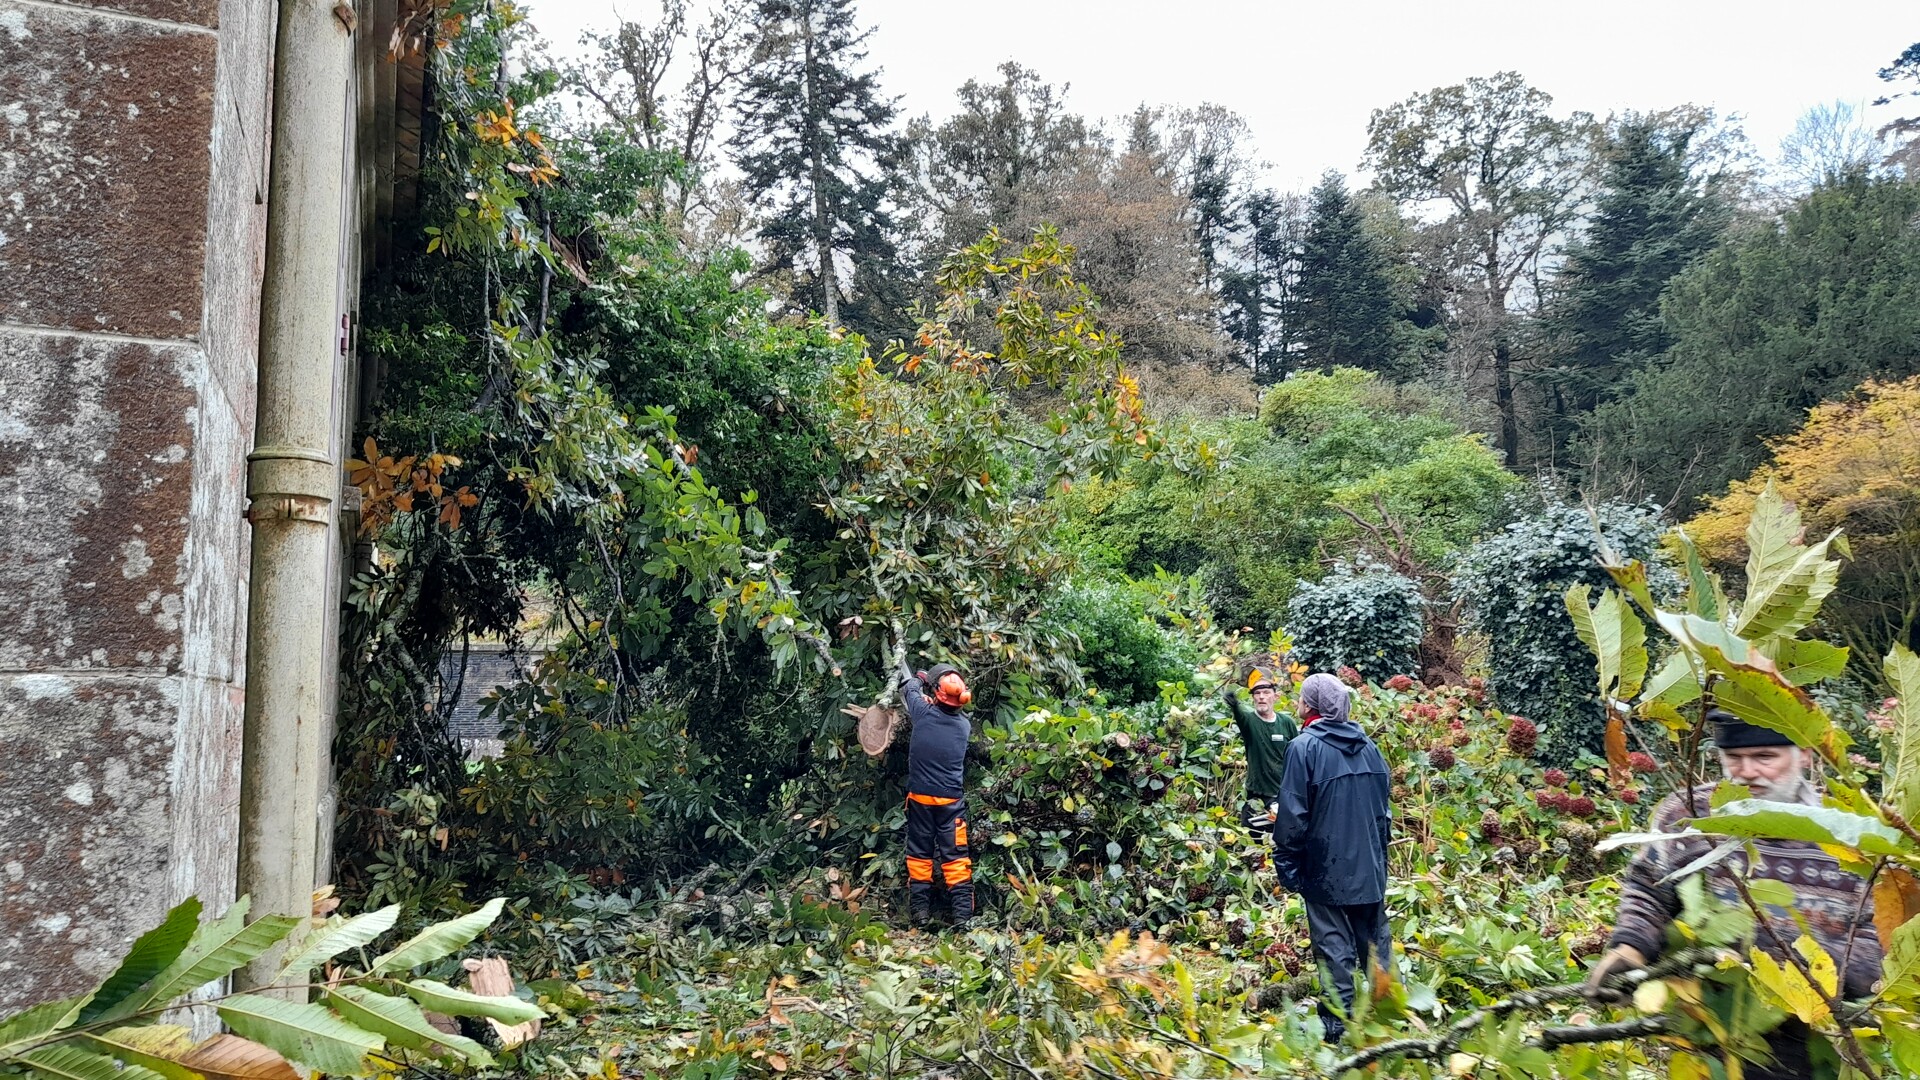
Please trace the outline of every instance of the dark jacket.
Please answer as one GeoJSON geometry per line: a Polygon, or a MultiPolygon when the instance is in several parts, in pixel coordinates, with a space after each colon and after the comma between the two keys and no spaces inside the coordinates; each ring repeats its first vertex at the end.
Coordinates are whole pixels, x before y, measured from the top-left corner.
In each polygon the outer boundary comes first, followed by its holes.
{"type": "Polygon", "coordinates": [[[971,734],[970,722],[960,709],[943,705],[927,697],[918,678],[906,677],[901,680],[901,694],[912,728],[909,745],[908,793],[942,798],[964,797],[964,772],[971,734]]]}
{"type": "Polygon", "coordinates": [[[1391,830],[1390,775],[1378,748],[1348,717],[1343,688],[1338,704],[1317,710],[1321,715],[1289,744],[1274,831],[1275,867],[1281,883],[1312,902],[1333,905],[1371,904],[1385,900],[1386,856],[1391,830]]]}

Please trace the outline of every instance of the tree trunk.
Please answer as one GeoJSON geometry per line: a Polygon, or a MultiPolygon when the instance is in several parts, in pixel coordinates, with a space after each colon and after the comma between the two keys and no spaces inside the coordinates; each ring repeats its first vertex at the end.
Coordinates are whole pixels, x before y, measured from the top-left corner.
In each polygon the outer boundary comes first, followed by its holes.
{"type": "Polygon", "coordinates": [[[1512,349],[1505,329],[1497,333],[1494,346],[1495,390],[1496,403],[1500,416],[1500,443],[1508,468],[1516,468],[1518,464],[1519,437],[1512,371],[1512,349]]]}
{"type": "Polygon", "coordinates": [[[832,242],[832,224],[825,191],[826,118],[817,97],[818,82],[811,5],[803,10],[801,20],[804,39],[804,63],[803,72],[808,150],[813,209],[813,235],[818,263],[818,279],[822,296],[821,312],[830,327],[840,326],[837,277],[832,242]]]}

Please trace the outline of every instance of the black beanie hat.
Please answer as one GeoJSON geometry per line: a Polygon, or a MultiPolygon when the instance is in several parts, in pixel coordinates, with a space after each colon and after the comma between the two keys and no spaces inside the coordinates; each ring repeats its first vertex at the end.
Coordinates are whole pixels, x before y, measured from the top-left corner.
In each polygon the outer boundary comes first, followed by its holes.
{"type": "Polygon", "coordinates": [[[1769,746],[1796,746],[1788,736],[1774,730],[1747,723],[1725,709],[1714,707],[1708,710],[1704,718],[1713,725],[1713,739],[1716,746],[1723,750],[1769,746]]]}

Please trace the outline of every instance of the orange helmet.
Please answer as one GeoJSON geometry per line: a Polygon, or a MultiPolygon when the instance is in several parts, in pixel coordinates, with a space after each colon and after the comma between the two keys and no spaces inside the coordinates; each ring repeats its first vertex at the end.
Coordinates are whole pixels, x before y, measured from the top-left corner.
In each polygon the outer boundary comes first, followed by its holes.
{"type": "Polygon", "coordinates": [[[936,701],[951,708],[959,708],[968,705],[972,700],[972,694],[960,672],[949,664],[936,665],[929,674],[929,681],[933,687],[933,695],[936,701]]]}

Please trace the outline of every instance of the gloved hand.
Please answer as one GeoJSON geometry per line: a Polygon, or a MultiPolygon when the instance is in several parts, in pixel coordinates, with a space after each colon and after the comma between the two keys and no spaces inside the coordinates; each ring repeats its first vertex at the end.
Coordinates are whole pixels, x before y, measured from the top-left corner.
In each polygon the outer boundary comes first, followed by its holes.
{"type": "Polygon", "coordinates": [[[1648,966],[1648,959],[1637,949],[1628,945],[1619,945],[1608,950],[1593,965],[1583,985],[1583,994],[1591,1000],[1602,1003],[1616,1004],[1626,1001],[1630,995],[1620,989],[1604,985],[1610,977],[1648,966]]]}
{"type": "Polygon", "coordinates": [[[926,671],[922,670],[913,672],[913,676],[923,687],[926,686],[928,677],[926,671]]]}

